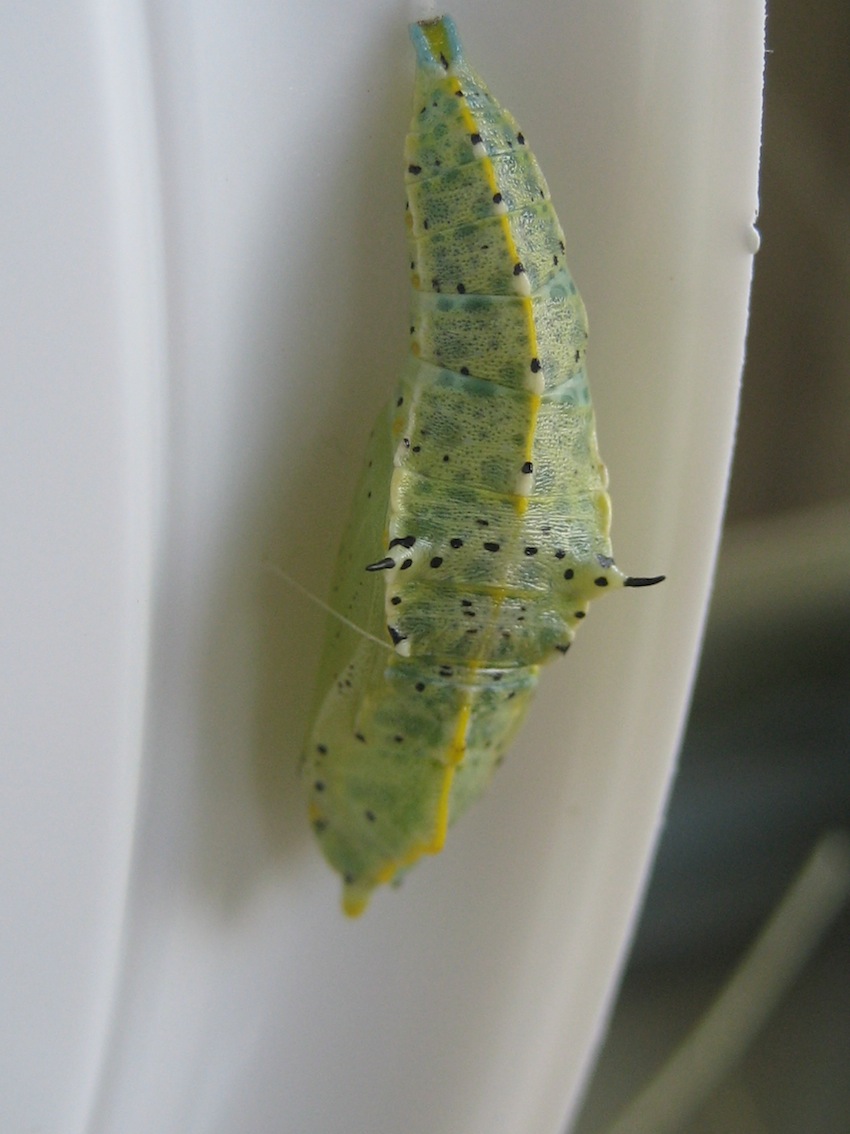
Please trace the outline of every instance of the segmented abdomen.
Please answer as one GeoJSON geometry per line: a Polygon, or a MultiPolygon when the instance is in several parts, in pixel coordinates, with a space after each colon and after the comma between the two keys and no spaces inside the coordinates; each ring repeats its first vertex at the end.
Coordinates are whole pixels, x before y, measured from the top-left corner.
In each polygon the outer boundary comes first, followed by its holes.
{"type": "Polygon", "coordinates": [[[556,651],[566,651],[591,597],[625,581],[611,557],[605,471],[598,454],[584,362],[587,328],[583,304],[564,262],[564,239],[541,172],[512,116],[496,102],[466,63],[452,21],[446,17],[411,27],[417,62],[413,118],[405,149],[411,280],[410,354],[396,394],[372,437],[367,468],[340,556],[333,594],[334,607],[390,650],[342,625],[333,625],[322,665],[319,705],[305,760],[313,823],[329,860],[344,877],[346,911],[359,913],[376,885],[393,879],[423,853],[440,850],[447,826],[479,795],[526,710],[542,663],[556,651]]]}

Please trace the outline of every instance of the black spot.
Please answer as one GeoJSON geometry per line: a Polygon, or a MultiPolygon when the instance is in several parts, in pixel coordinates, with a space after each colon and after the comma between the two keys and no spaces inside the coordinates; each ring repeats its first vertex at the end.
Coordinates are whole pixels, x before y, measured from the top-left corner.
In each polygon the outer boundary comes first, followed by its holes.
{"type": "Polygon", "coordinates": [[[397,400],[397,404],[396,402],[397,407],[399,407],[403,404],[404,400],[403,396],[400,396],[397,400]]]}
{"type": "Polygon", "coordinates": [[[602,576],[595,579],[593,584],[599,587],[606,587],[609,585],[607,577],[602,576]]]}
{"type": "Polygon", "coordinates": [[[365,735],[360,732],[356,732],[355,737],[358,741],[362,743],[366,743],[365,735]]]}
{"type": "Polygon", "coordinates": [[[567,653],[570,647],[570,643],[565,643],[567,644],[558,645],[555,647],[557,651],[563,654],[567,653]]]}
{"type": "Polygon", "coordinates": [[[559,246],[562,252],[565,252],[565,244],[563,240],[559,240],[559,246]]]}
{"type": "Polygon", "coordinates": [[[459,538],[455,537],[450,540],[450,546],[454,549],[458,549],[463,546],[463,540],[459,538]]]}
{"type": "Polygon", "coordinates": [[[457,292],[460,294],[465,294],[466,290],[464,283],[457,283],[457,292]]]}
{"type": "Polygon", "coordinates": [[[442,665],[439,671],[440,675],[444,677],[452,677],[454,672],[452,667],[447,665],[442,665]]]}
{"type": "Polygon", "coordinates": [[[318,792],[323,792],[326,786],[324,782],[320,780],[316,780],[314,784],[314,789],[318,792]]]}
{"type": "Polygon", "coordinates": [[[406,635],[401,634],[395,627],[388,625],[387,630],[394,645],[398,645],[401,641],[406,640],[406,635]]]}
{"type": "Polygon", "coordinates": [[[573,616],[577,619],[584,619],[586,616],[586,612],[582,611],[576,611],[573,616]]]}
{"type": "Polygon", "coordinates": [[[558,548],[554,553],[556,559],[561,560],[565,558],[566,554],[565,550],[558,548]]]}
{"type": "Polygon", "coordinates": [[[427,218],[423,220],[423,230],[427,231],[429,228],[429,222],[427,218]]]}
{"type": "Polygon", "coordinates": [[[498,552],[500,549],[500,544],[497,542],[484,542],[484,549],[490,552],[498,552]]]}
{"type": "Polygon", "coordinates": [[[472,618],[476,618],[476,613],[474,609],[465,609],[461,612],[463,616],[472,618]]]}
{"type": "Polygon", "coordinates": [[[348,885],[353,885],[356,880],[356,876],[349,872],[344,875],[344,882],[348,885]]]}
{"type": "Polygon", "coordinates": [[[439,279],[435,277],[436,278],[432,278],[431,283],[432,289],[436,292],[440,292],[440,286],[439,279]]]}
{"type": "Polygon", "coordinates": [[[364,815],[367,821],[371,822],[375,822],[376,817],[374,813],[370,810],[365,810],[364,815]]]}
{"type": "Polygon", "coordinates": [[[520,131],[517,135],[517,140],[520,145],[525,145],[525,139],[523,134],[520,131]]]}
{"type": "Polygon", "coordinates": [[[475,628],[470,628],[466,630],[466,634],[469,635],[477,634],[479,629],[475,628]]]}
{"type": "Polygon", "coordinates": [[[535,357],[531,359],[530,368],[533,373],[538,373],[541,369],[541,364],[539,359],[535,357]]]}
{"type": "Polygon", "coordinates": [[[533,473],[533,464],[530,460],[523,463],[521,468],[521,472],[526,475],[529,475],[533,473]]]}
{"type": "Polygon", "coordinates": [[[461,607],[472,607],[472,600],[466,599],[461,599],[461,607]]]}
{"type": "Polygon", "coordinates": [[[425,683],[421,682],[416,682],[415,687],[416,691],[422,692],[426,689],[425,683]]]}
{"type": "Polygon", "coordinates": [[[480,526],[485,527],[489,527],[489,521],[481,518],[477,518],[476,523],[480,526]]]}
{"type": "Polygon", "coordinates": [[[503,199],[502,194],[498,192],[494,194],[492,199],[494,204],[498,204],[502,203],[503,199]]]}
{"type": "Polygon", "coordinates": [[[514,276],[518,276],[524,273],[525,269],[523,263],[518,261],[514,266],[513,271],[514,276]]]}
{"type": "Polygon", "coordinates": [[[538,552],[538,548],[535,546],[526,546],[524,549],[524,554],[529,557],[535,556],[538,552]]]}
{"type": "Polygon", "coordinates": [[[430,566],[433,568],[437,568],[441,566],[443,562],[442,557],[436,556],[430,560],[430,566]]]}
{"type": "Polygon", "coordinates": [[[393,738],[395,743],[402,743],[404,740],[404,736],[399,734],[395,734],[393,738]]]}
{"type": "Polygon", "coordinates": [[[400,596],[394,595],[390,600],[393,605],[397,605],[401,604],[402,600],[400,596]]]}
{"type": "Polygon", "coordinates": [[[574,570],[568,567],[564,572],[563,576],[565,580],[571,580],[574,576],[574,570]]]}
{"type": "Polygon", "coordinates": [[[559,262],[559,258],[556,253],[554,256],[553,254],[553,262],[554,266],[558,266],[559,262]]]}
{"type": "Polygon", "coordinates": [[[475,133],[471,134],[470,139],[473,146],[481,144],[482,140],[480,133],[475,133]]]}
{"type": "Polygon", "coordinates": [[[580,349],[576,349],[574,356],[574,361],[576,364],[580,361],[581,355],[580,349]]]}
{"type": "Polygon", "coordinates": [[[323,755],[327,754],[327,747],[323,744],[317,745],[317,750],[319,754],[323,755]]]}
{"type": "Polygon", "coordinates": [[[442,458],[443,463],[448,463],[450,460],[450,455],[448,454],[444,454],[442,458]]]}
{"type": "Polygon", "coordinates": [[[441,53],[440,57],[440,61],[444,69],[447,70],[449,69],[449,64],[444,54],[441,53]]]}
{"type": "Polygon", "coordinates": [[[416,537],[412,535],[407,535],[404,537],[397,537],[391,540],[388,546],[389,551],[396,546],[401,546],[408,549],[414,546],[416,541],[416,537]]]}
{"type": "Polygon", "coordinates": [[[463,90],[458,89],[460,90],[455,91],[455,97],[463,98],[465,95],[463,91],[463,90]]]}
{"type": "Polygon", "coordinates": [[[401,563],[400,570],[405,570],[409,568],[412,564],[412,559],[406,559],[401,563]]]}
{"type": "Polygon", "coordinates": [[[469,376],[470,372],[469,368],[465,366],[460,368],[459,373],[464,376],[469,376]]]}
{"type": "Polygon", "coordinates": [[[421,452],[421,447],[420,445],[417,445],[413,446],[411,451],[414,453],[417,453],[421,452]]]}
{"type": "Polygon", "coordinates": [[[408,166],[408,172],[413,175],[419,175],[422,171],[422,167],[413,163],[408,166]]]}

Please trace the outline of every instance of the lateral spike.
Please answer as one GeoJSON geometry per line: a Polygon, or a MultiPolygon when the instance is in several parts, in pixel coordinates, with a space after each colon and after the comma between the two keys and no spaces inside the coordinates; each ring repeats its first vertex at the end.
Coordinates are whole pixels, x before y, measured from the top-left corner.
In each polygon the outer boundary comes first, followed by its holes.
{"type": "Polygon", "coordinates": [[[662,575],[654,577],[627,577],[622,584],[627,587],[643,587],[652,586],[665,581],[666,576],[662,575]]]}

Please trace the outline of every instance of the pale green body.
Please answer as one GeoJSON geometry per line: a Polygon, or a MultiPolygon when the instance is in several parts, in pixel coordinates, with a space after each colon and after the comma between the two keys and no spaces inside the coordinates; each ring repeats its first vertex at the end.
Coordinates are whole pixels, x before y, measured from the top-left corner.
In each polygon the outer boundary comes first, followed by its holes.
{"type": "Polygon", "coordinates": [[[393,400],[377,422],[349,528],[343,539],[331,600],[334,609],[388,648],[332,619],[319,678],[318,708],[308,741],[303,773],[311,793],[311,818],[329,862],[344,876],[346,912],[360,913],[375,886],[393,879],[423,853],[440,850],[446,829],[482,791],[526,712],[543,661],[568,647],[592,597],[626,581],[611,559],[606,473],[598,454],[584,362],[587,329],[584,308],[563,260],[563,233],[549,201],[548,188],[512,117],[495,102],[467,65],[447,17],[411,28],[418,61],[413,119],[406,146],[412,284],[411,353],[393,400]]]}

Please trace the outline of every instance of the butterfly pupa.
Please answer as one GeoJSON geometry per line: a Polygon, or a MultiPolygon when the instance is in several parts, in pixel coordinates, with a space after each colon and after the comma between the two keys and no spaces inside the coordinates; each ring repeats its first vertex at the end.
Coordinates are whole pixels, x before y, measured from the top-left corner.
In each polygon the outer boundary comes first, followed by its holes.
{"type": "Polygon", "coordinates": [[[529,707],[543,662],[567,651],[592,599],[617,587],[651,585],[661,578],[627,578],[612,561],[607,473],[599,455],[585,365],[588,332],[584,305],[566,265],[564,236],[542,172],[514,118],[496,101],[467,62],[453,20],[445,16],[410,26],[416,59],[413,115],[404,150],[411,289],[408,356],[396,389],[376,424],[332,583],[331,605],[343,618],[330,620],[302,772],[309,795],[309,817],[327,861],[343,878],[343,909],[352,916],[362,912],[376,886],[397,880],[419,857],[442,849],[448,828],[482,793],[529,707]]]}

